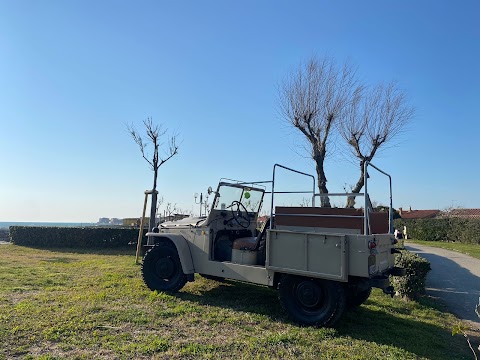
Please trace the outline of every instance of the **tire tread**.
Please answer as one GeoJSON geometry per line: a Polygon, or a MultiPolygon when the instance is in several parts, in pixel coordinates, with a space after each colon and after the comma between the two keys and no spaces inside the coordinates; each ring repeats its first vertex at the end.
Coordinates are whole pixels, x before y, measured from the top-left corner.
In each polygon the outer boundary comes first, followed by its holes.
{"type": "Polygon", "coordinates": [[[149,249],[145,254],[143,259],[141,273],[142,271],[142,277],[144,282],[150,290],[154,291],[156,290],[171,293],[176,293],[187,283],[187,277],[183,272],[177,250],[174,244],[168,241],[164,241],[149,249]],[[151,270],[152,262],[164,252],[170,252],[172,255],[176,264],[179,273],[175,281],[166,281],[157,277],[151,270]]]}

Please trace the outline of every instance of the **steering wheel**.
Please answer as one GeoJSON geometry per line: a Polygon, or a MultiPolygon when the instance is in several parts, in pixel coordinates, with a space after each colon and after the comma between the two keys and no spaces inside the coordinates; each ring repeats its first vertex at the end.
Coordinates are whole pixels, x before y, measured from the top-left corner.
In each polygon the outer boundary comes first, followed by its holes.
{"type": "Polygon", "coordinates": [[[248,215],[248,211],[245,207],[241,202],[234,200],[230,206],[233,219],[235,220],[238,225],[244,228],[248,228],[250,224],[250,219],[248,215]],[[245,213],[245,216],[242,211],[242,209],[245,213]],[[236,209],[234,209],[234,206],[236,206],[236,209]],[[243,224],[246,223],[246,225],[243,224]],[[243,220],[242,222],[240,221],[243,220]]]}

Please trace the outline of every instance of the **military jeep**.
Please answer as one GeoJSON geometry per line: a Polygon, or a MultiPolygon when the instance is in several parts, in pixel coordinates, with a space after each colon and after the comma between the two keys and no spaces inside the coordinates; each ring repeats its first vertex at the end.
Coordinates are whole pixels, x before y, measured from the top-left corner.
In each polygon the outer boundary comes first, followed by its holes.
{"type": "MultiPolygon", "coordinates": [[[[315,207],[315,199],[325,195],[315,194],[315,177],[277,164],[274,167],[272,180],[246,183],[238,181],[221,180],[215,191],[208,189],[214,197],[208,216],[187,218],[163,223],[148,233],[149,243],[143,260],[142,273],[145,284],[152,290],[176,293],[189,281],[194,281],[196,273],[211,279],[230,279],[269,287],[278,291],[280,301],[293,320],[303,325],[330,326],[337,322],[346,308],[360,305],[367,300],[373,287],[381,288],[385,293],[393,296],[394,290],[389,281],[389,275],[404,276],[404,269],[394,267],[395,241],[392,230],[392,211],[376,213],[372,211],[367,191],[354,196],[363,196],[365,200],[363,209],[328,208],[315,207]],[[275,198],[280,192],[275,189],[275,175],[279,168],[313,178],[312,207],[275,206],[275,198]],[[257,230],[257,220],[266,192],[271,195],[270,216],[261,229],[257,230]],[[266,191],[266,185],[271,185],[271,191],[266,191]]],[[[390,176],[367,162],[365,168],[365,189],[367,189],[367,166],[372,167],[390,176]]],[[[352,196],[352,194],[328,194],[332,196],[352,196]]]]}

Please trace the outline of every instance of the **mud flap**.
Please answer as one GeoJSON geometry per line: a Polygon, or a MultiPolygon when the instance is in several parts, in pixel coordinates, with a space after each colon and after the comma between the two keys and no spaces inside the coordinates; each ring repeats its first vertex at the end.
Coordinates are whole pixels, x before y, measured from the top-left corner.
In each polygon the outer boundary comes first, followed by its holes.
{"type": "Polygon", "coordinates": [[[390,275],[395,276],[405,276],[406,274],[406,269],[401,267],[393,267],[389,272],[390,275]]]}
{"type": "Polygon", "coordinates": [[[373,287],[382,289],[383,292],[393,297],[395,293],[394,287],[390,285],[389,277],[387,276],[375,276],[377,277],[370,278],[370,285],[373,287]]]}

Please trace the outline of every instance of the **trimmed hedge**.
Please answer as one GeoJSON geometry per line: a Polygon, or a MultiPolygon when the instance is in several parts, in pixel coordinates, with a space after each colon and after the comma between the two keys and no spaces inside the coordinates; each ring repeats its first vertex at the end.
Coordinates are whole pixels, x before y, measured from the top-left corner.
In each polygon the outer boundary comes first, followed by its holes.
{"type": "Polygon", "coordinates": [[[9,234],[9,230],[5,229],[1,228],[3,229],[0,229],[0,241],[10,241],[9,234]]]}
{"type": "Polygon", "coordinates": [[[403,252],[395,257],[395,266],[406,268],[406,275],[401,277],[393,276],[392,278],[392,282],[398,294],[403,297],[413,300],[416,300],[425,293],[425,285],[426,277],[431,268],[429,261],[411,252],[404,250],[403,252]]]}
{"type": "Polygon", "coordinates": [[[137,243],[139,229],[118,227],[113,228],[101,227],[85,227],[81,228],[73,227],[40,227],[10,226],[10,238],[13,243],[17,245],[45,248],[110,248],[125,247],[137,243]]]}
{"type": "Polygon", "coordinates": [[[478,219],[450,218],[440,218],[436,219],[398,219],[394,220],[394,227],[401,231],[405,225],[407,228],[407,233],[409,238],[430,241],[456,241],[464,243],[480,244],[480,220],[478,219]]]}

